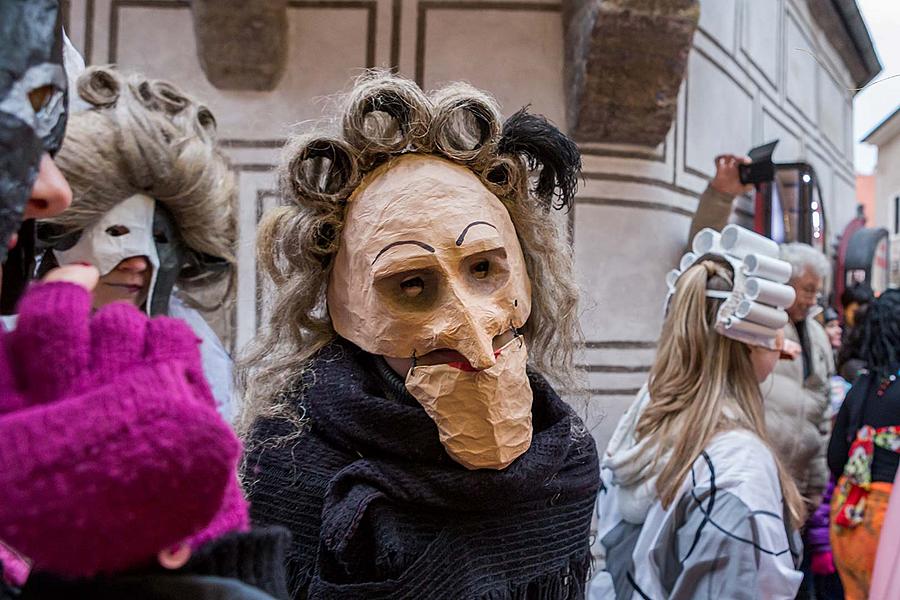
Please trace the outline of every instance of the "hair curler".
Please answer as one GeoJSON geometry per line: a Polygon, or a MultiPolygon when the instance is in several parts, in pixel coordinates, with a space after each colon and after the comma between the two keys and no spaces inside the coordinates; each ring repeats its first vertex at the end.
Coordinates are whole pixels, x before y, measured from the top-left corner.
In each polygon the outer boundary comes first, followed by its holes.
{"type": "Polygon", "coordinates": [[[779,247],[777,243],[770,239],[736,225],[728,225],[722,230],[720,244],[727,253],[739,258],[743,258],[749,254],[760,254],[777,259],[779,255],[779,247]]]}
{"type": "Polygon", "coordinates": [[[786,308],[792,306],[796,298],[796,293],[793,287],[754,277],[747,279],[745,286],[745,295],[747,299],[752,300],[778,308],[786,308]]]}
{"type": "Polygon", "coordinates": [[[778,332],[779,327],[768,327],[733,317],[729,317],[722,322],[723,328],[730,333],[739,332],[745,335],[749,335],[758,338],[767,340],[774,337],[778,332]]]}
{"type": "Polygon", "coordinates": [[[748,277],[755,277],[772,281],[778,283],[786,283],[791,280],[792,270],[790,263],[764,255],[754,253],[744,256],[743,261],[745,273],[748,277]]]}
{"type": "Polygon", "coordinates": [[[674,289],[677,281],[681,273],[678,269],[673,269],[667,273],[666,278],[666,282],[667,286],[670,290],[674,289]]]}
{"type": "Polygon", "coordinates": [[[710,228],[705,228],[696,234],[692,242],[692,248],[695,258],[711,252],[717,252],[720,246],[720,233],[710,228]]]}
{"type": "Polygon", "coordinates": [[[787,313],[783,310],[745,299],[741,301],[737,308],[734,312],[734,316],[740,319],[775,329],[783,328],[788,323],[789,319],[787,313]]]}

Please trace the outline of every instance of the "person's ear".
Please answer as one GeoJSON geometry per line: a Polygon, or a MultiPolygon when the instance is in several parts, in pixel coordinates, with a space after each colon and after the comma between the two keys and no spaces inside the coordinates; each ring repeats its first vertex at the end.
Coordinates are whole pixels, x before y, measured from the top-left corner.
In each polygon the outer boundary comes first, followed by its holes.
{"type": "Polygon", "coordinates": [[[159,564],[164,568],[170,570],[177,570],[186,564],[190,558],[192,552],[190,547],[186,544],[182,544],[178,546],[160,551],[157,556],[159,564]]]}

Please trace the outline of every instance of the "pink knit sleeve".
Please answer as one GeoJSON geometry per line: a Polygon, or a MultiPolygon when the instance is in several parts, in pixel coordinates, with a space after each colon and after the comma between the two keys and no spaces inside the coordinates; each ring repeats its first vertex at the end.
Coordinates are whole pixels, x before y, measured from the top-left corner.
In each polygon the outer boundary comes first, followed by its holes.
{"type": "Polygon", "coordinates": [[[72,577],[123,570],[152,560],[159,551],[189,539],[207,528],[220,510],[227,491],[232,489],[241,445],[228,425],[219,417],[203,376],[197,338],[186,324],[173,319],[149,319],[130,304],[111,304],[92,316],[89,293],[67,282],[34,285],[23,298],[17,329],[0,337],[0,539],[34,561],[34,568],[72,577]]]}
{"type": "Polygon", "coordinates": [[[89,357],[91,294],[82,287],[68,282],[33,284],[25,293],[19,305],[19,313],[16,329],[7,336],[7,344],[17,385],[29,402],[37,404],[51,400],[67,390],[82,386],[87,372],[89,357]]]}

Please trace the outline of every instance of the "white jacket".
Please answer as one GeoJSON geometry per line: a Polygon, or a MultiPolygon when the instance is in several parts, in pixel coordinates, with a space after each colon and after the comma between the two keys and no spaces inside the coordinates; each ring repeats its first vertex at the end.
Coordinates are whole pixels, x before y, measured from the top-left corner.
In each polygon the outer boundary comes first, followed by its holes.
{"type": "Polygon", "coordinates": [[[201,341],[200,349],[204,373],[216,402],[219,413],[229,424],[233,424],[236,416],[236,405],[233,389],[233,361],[212,329],[199,312],[185,304],[174,292],[169,301],[169,316],[184,320],[194,331],[201,341]]]}
{"type": "MultiPolygon", "coordinates": [[[[655,498],[641,523],[628,522],[643,510],[630,505],[643,494],[624,493],[619,479],[610,465],[620,463],[615,454],[623,451],[622,446],[606,456],[601,467],[602,488],[597,499],[598,524],[593,550],[598,560],[598,570],[588,586],[588,600],[703,599],[755,600],[759,598],[793,600],[803,576],[797,569],[801,554],[800,537],[787,526],[776,466],[769,449],[756,435],[746,430],[738,429],[717,434],[696,461],[674,500],[667,509],[655,498]]],[[[623,431],[630,427],[633,441],[634,411],[630,410],[619,423],[623,431]]],[[[647,401],[640,393],[633,408],[639,413],[647,401]]],[[[613,439],[630,437],[617,429],[613,439]]]]}

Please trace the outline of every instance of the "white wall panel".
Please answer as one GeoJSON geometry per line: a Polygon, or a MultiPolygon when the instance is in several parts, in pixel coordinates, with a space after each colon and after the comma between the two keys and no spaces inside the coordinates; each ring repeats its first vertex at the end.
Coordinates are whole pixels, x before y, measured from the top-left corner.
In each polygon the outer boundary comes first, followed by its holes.
{"type": "Polygon", "coordinates": [[[495,10],[429,9],[426,14],[427,36],[425,44],[423,81],[427,90],[451,81],[463,80],[490,91],[497,98],[507,115],[530,103],[533,111],[541,113],[564,128],[566,122],[564,110],[562,22],[560,12],[532,10],[495,10]]]}
{"type": "Polygon", "coordinates": [[[352,76],[359,73],[366,63],[368,12],[362,9],[294,9],[289,11],[289,51],[285,74],[274,92],[228,91],[217,89],[207,81],[198,61],[189,8],[158,10],[140,7],[123,7],[119,11],[117,62],[152,76],[171,80],[206,101],[215,114],[222,137],[247,139],[283,138],[293,124],[321,117],[327,97],[347,88],[352,76]],[[170,43],[161,43],[157,37],[145,35],[149,31],[165,31],[170,43]]]}
{"type": "Polygon", "coordinates": [[[803,149],[799,137],[790,129],[784,126],[772,116],[769,112],[764,110],[762,124],[762,135],[761,142],[766,142],[778,139],[779,143],[774,153],[773,158],[776,162],[796,162],[802,159],[803,155],[803,149]]]}
{"type": "Polygon", "coordinates": [[[713,63],[704,54],[694,51],[689,59],[688,80],[686,91],[686,113],[685,168],[710,177],[714,174],[713,158],[720,153],[743,152],[752,146],[752,115],[753,105],[752,96],[732,79],[723,68],[713,63]]]}
{"type": "Polygon", "coordinates": [[[701,0],[701,6],[699,28],[708,34],[729,52],[733,52],[736,36],[737,0],[701,0]]]}
{"type": "Polygon", "coordinates": [[[847,112],[846,100],[844,91],[832,76],[823,70],[819,79],[820,113],[820,128],[825,137],[839,150],[846,148],[846,142],[845,138],[847,130],[846,126],[847,112]]]}
{"type": "Polygon", "coordinates": [[[819,66],[811,53],[813,49],[794,17],[789,17],[786,22],[786,81],[785,85],[788,100],[800,113],[814,123],[817,119],[816,102],[817,92],[817,73],[819,66]]]}
{"type": "Polygon", "coordinates": [[[763,74],[771,84],[777,86],[780,63],[780,34],[783,15],[782,10],[782,0],[743,0],[742,6],[743,10],[742,46],[744,53],[763,74]]]}

